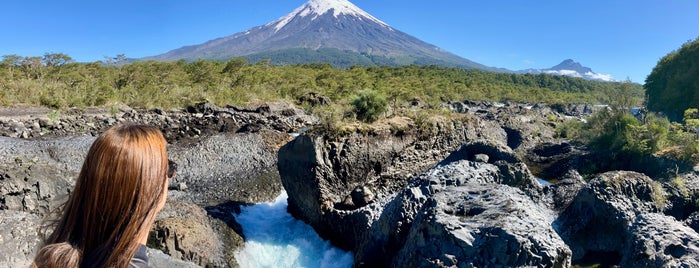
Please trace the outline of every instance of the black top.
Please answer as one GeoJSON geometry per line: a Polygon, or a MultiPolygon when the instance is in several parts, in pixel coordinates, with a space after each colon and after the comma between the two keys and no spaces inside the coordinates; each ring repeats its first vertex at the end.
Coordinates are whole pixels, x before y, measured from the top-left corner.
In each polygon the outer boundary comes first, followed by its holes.
{"type": "Polygon", "coordinates": [[[129,267],[132,268],[149,268],[148,261],[147,250],[146,246],[142,245],[140,245],[131,261],[130,260],[129,267]]]}

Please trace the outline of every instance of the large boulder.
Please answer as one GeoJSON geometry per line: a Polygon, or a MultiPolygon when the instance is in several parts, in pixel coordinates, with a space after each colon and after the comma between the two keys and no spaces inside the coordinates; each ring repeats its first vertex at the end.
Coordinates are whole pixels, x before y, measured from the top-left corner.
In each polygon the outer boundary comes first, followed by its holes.
{"type": "Polygon", "coordinates": [[[40,216],[44,216],[55,211],[67,200],[68,194],[72,189],[76,178],[79,172],[86,153],[95,138],[79,136],[40,140],[26,140],[4,137],[0,137],[0,210],[8,210],[29,212],[40,216]]]}
{"type": "Polygon", "coordinates": [[[516,188],[499,184],[482,184],[470,183],[457,187],[450,187],[433,195],[420,210],[406,239],[406,244],[393,260],[392,267],[426,267],[431,266],[460,267],[518,267],[527,266],[550,267],[569,267],[571,260],[570,249],[556,233],[551,224],[555,217],[553,212],[533,201],[516,188]]]}
{"type": "MultiPolygon", "coordinates": [[[[433,168],[416,177],[405,189],[384,203],[379,202],[355,214],[366,217],[366,222],[357,221],[357,218],[345,217],[359,226],[368,226],[365,232],[356,232],[357,228],[353,230],[363,238],[355,250],[355,261],[364,265],[375,266],[387,266],[397,262],[401,265],[422,263],[435,256],[419,255],[409,255],[420,246],[413,244],[415,225],[425,224],[425,218],[415,219],[430,207],[429,200],[433,200],[435,195],[445,192],[456,195],[457,199],[463,197],[463,193],[451,189],[483,186],[496,188],[503,185],[517,190],[517,196],[533,204],[540,199],[541,187],[535,179],[517,159],[507,147],[491,145],[481,141],[467,143],[433,168]],[[477,160],[482,155],[488,156],[488,163],[477,160]],[[399,260],[408,258],[411,260],[399,260]]],[[[553,220],[553,216],[548,219],[535,219],[538,225],[549,226],[553,220]]],[[[440,235],[432,237],[432,233],[428,233],[429,239],[446,243],[440,235]]],[[[551,240],[558,240],[552,244],[563,245],[561,238],[553,233],[551,240]]],[[[541,213],[554,214],[544,206],[537,206],[536,210],[547,211],[541,213]]],[[[485,224],[496,225],[497,220],[485,224]]]]}
{"type": "Polygon", "coordinates": [[[636,220],[631,227],[622,254],[621,267],[699,267],[699,233],[671,217],[655,213],[645,213],[637,216],[636,220]]]}
{"type": "Polygon", "coordinates": [[[637,216],[644,213],[660,213],[665,206],[665,194],[661,186],[643,174],[623,171],[615,171],[601,174],[590,181],[588,185],[580,191],[572,202],[560,215],[556,223],[561,234],[573,251],[573,260],[582,259],[587,254],[598,254],[602,252],[620,254],[628,242],[630,234],[629,229],[636,220],[637,216]]]}
{"type": "Polygon", "coordinates": [[[191,204],[174,201],[169,201],[158,215],[149,236],[148,243],[149,247],[161,250],[165,253],[176,258],[195,263],[202,266],[215,267],[227,267],[231,261],[226,259],[225,246],[210,224],[209,218],[206,213],[201,207],[191,204]]]}

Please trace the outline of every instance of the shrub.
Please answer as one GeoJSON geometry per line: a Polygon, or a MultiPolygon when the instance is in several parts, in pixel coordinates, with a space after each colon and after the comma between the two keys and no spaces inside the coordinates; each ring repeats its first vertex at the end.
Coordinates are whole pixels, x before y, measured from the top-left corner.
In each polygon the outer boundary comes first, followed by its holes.
{"type": "Polygon", "coordinates": [[[366,89],[359,92],[357,96],[353,99],[352,104],[354,107],[354,111],[357,115],[357,119],[367,122],[373,122],[379,119],[381,115],[387,111],[387,101],[384,95],[377,91],[369,89],[366,89]]]}

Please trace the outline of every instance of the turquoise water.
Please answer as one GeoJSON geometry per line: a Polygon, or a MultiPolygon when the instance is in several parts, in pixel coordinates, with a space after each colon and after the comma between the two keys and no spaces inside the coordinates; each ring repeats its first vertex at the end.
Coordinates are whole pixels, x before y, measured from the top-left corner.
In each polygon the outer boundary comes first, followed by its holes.
{"type": "Polygon", "coordinates": [[[351,267],[353,263],[353,256],[351,252],[344,251],[332,246],[329,241],[325,241],[317,235],[313,228],[301,221],[295,219],[286,211],[287,205],[287,192],[282,192],[274,202],[262,203],[242,208],[241,213],[235,216],[237,221],[241,224],[246,241],[243,249],[234,254],[241,267],[311,267],[332,268],[351,267]]]}

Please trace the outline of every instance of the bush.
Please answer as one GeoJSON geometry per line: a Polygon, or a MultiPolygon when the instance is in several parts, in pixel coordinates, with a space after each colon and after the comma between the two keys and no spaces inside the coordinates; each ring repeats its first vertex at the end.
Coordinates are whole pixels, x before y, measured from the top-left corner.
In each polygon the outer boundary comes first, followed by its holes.
{"type": "Polygon", "coordinates": [[[381,115],[387,111],[387,101],[384,95],[377,91],[369,89],[366,89],[359,92],[357,97],[353,98],[352,104],[354,107],[354,111],[357,115],[357,119],[367,122],[373,122],[379,119],[381,115]]]}

